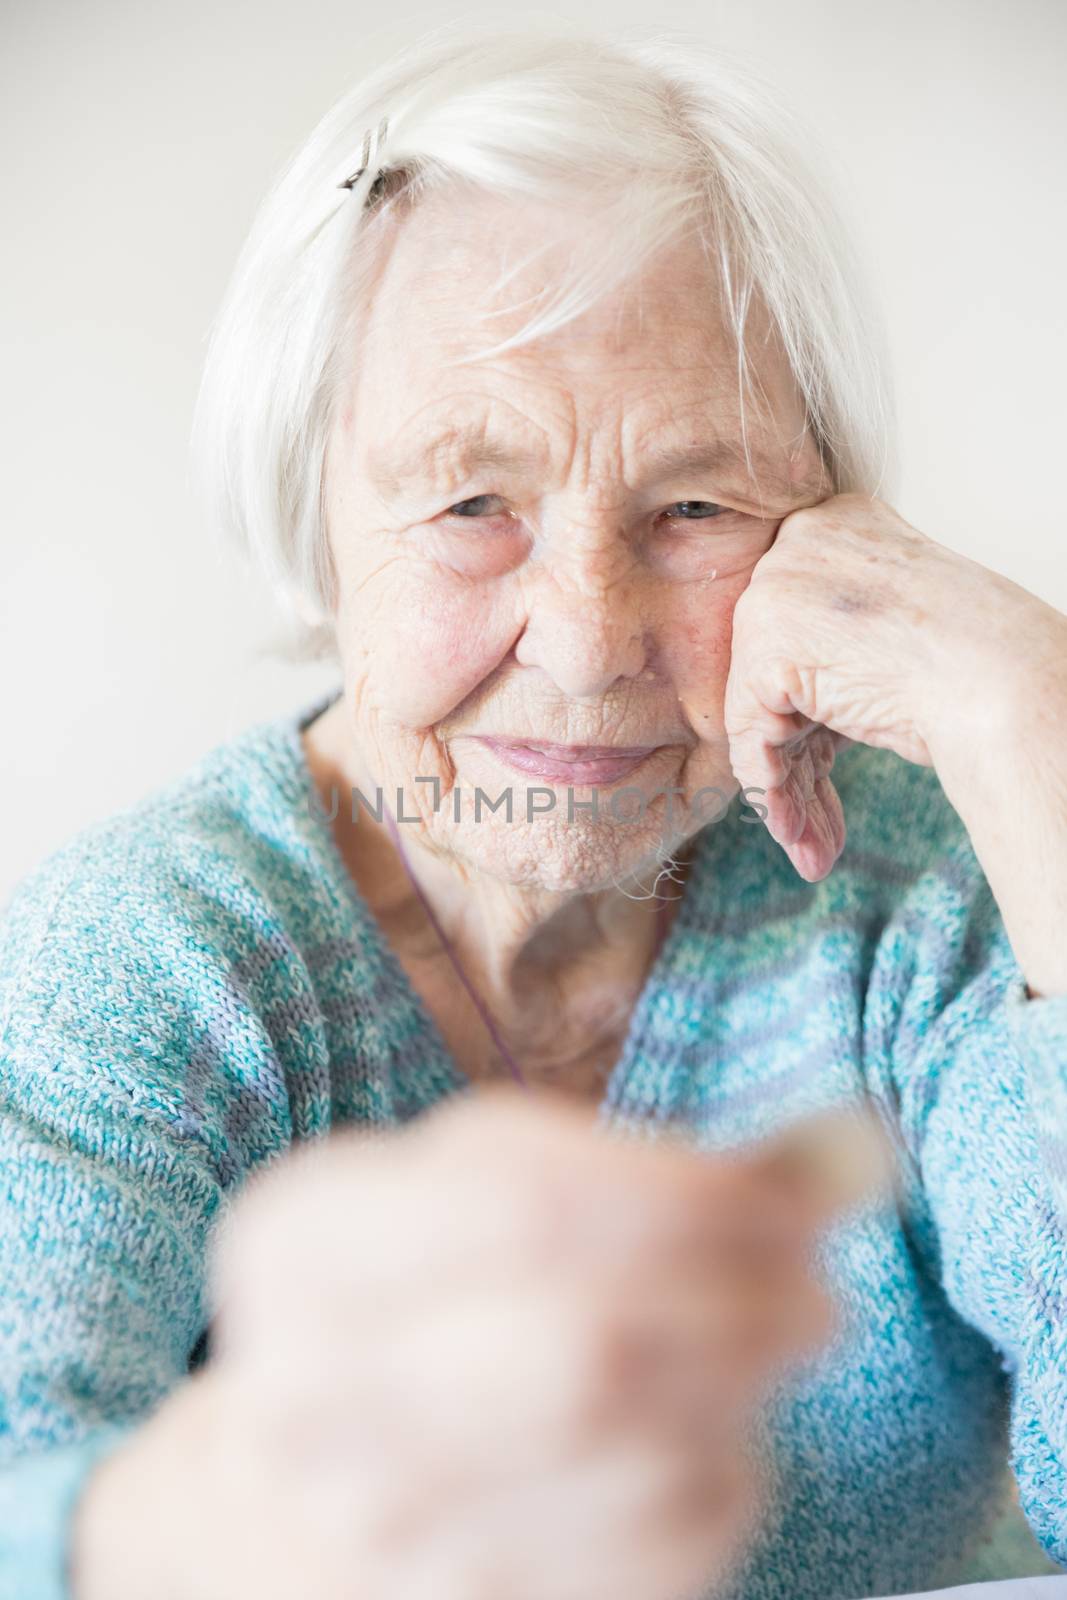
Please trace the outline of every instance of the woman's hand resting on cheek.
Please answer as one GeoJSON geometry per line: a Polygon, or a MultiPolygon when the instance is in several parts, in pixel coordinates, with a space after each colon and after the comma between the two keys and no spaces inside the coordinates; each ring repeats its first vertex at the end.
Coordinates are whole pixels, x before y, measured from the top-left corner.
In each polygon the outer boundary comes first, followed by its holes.
{"type": "Polygon", "coordinates": [[[845,820],[830,775],[836,749],[848,741],[889,749],[907,760],[942,771],[942,761],[949,763],[957,789],[966,790],[971,761],[977,776],[997,736],[999,707],[1009,684],[1018,697],[1027,671],[1039,695],[1045,665],[1065,658],[1065,618],[1019,585],[923,535],[878,498],[844,493],[786,516],[734,608],[730,668],[723,703],[732,770],[742,789],[758,790],[768,829],[806,881],[827,875],[845,844],[845,820]]]}
{"type": "Polygon", "coordinates": [[[734,1561],[757,1523],[763,1499],[759,1462],[747,1446],[753,1412],[784,1368],[817,1352],[836,1326],[828,1297],[810,1269],[809,1247],[826,1198],[805,1208],[755,1156],[708,1156],[682,1147],[607,1136],[584,1109],[550,1091],[531,1098],[495,1085],[381,1137],[345,1129],[253,1176],[221,1228],[215,1266],[215,1350],[207,1366],[181,1386],[89,1485],[75,1552],[78,1600],[96,1600],[107,1540],[118,1540],[123,1559],[107,1600],[149,1592],[183,1600],[585,1600],[676,1600],[734,1561]],[[158,1582],[143,1587],[154,1554],[158,1582]]]}

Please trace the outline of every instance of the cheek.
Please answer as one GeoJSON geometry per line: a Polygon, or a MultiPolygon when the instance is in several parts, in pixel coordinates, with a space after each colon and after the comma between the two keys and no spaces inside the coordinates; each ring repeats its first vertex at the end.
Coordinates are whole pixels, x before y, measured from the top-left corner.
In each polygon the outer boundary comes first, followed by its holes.
{"type": "Polygon", "coordinates": [[[669,666],[682,715],[698,741],[686,760],[683,780],[690,797],[705,789],[697,814],[704,821],[710,820],[717,806],[738,787],[731,768],[724,719],[724,699],[731,658],[732,620],[734,603],[746,584],[739,582],[711,594],[694,592],[677,618],[671,637],[669,666]]]}
{"type": "Polygon", "coordinates": [[[404,727],[421,730],[434,726],[455,709],[490,674],[511,642],[502,608],[484,586],[444,580],[440,572],[421,574],[396,562],[381,581],[362,588],[358,602],[346,607],[344,633],[352,648],[345,653],[352,676],[363,679],[363,697],[376,712],[404,727]]]}
{"type": "Polygon", "coordinates": [[[733,608],[742,586],[737,587],[736,593],[727,591],[725,587],[717,591],[695,592],[675,617],[663,643],[664,663],[679,700],[695,732],[702,734],[711,727],[721,728],[723,696],[730,665],[733,608]]]}

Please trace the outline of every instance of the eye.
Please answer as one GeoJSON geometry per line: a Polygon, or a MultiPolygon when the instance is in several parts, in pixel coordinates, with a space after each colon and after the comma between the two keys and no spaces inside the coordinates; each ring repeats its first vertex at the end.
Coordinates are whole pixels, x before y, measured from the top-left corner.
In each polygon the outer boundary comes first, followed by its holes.
{"type": "Polygon", "coordinates": [[[716,503],[700,501],[682,501],[674,503],[676,507],[686,508],[681,516],[669,516],[669,520],[706,520],[711,519],[718,515],[728,515],[727,509],[716,503]]]}
{"type": "Polygon", "coordinates": [[[456,503],[448,509],[446,514],[474,518],[491,514],[485,508],[485,501],[500,500],[499,496],[483,494],[456,503]],[[464,507],[469,508],[473,507],[479,509],[471,510],[463,510],[464,507]]]}
{"type": "MultiPolygon", "coordinates": [[[[711,520],[730,515],[729,509],[713,502],[687,500],[674,503],[676,509],[666,513],[667,520],[672,522],[685,521],[711,520]]],[[[448,508],[446,514],[473,520],[494,514],[487,503],[500,500],[501,496],[483,494],[457,502],[448,508]]]]}

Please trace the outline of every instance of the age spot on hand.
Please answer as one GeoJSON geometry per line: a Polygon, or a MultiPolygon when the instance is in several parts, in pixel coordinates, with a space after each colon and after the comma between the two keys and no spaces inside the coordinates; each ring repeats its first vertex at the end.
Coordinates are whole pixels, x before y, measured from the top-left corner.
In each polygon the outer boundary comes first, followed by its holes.
{"type": "Polygon", "coordinates": [[[837,592],[832,598],[831,603],[832,608],[849,614],[866,613],[876,613],[882,609],[882,601],[870,591],[862,590],[837,592]]]}

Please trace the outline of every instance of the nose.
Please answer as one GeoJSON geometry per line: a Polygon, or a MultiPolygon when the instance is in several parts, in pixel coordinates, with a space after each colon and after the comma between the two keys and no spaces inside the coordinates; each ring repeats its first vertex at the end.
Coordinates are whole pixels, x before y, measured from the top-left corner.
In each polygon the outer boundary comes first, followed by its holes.
{"type": "Polygon", "coordinates": [[[566,561],[527,574],[525,627],[514,649],[518,663],[540,667],[570,699],[602,698],[618,679],[635,678],[646,668],[648,655],[641,605],[640,580],[633,564],[605,558],[604,552],[577,552],[566,561]]]}

